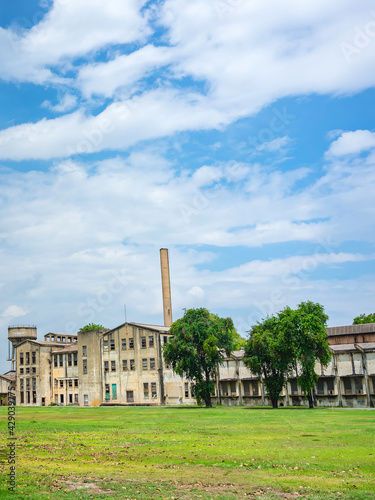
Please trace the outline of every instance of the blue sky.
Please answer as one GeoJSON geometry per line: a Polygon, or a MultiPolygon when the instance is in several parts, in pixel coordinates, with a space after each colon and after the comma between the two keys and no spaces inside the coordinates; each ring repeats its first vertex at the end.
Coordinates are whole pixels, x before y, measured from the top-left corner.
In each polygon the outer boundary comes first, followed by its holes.
{"type": "MultiPolygon", "coordinates": [[[[331,326],[351,323],[354,316],[374,311],[375,76],[375,12],[369,0],[358,3],[342,0],[306,2],[265,0],[167,0],[163,1],[121,0],[18,0],[0,5],[0,229],[1,273],[0,320],[2,352],[6,352],[8,324],[37,324],[40,338],[49,331],[71,333],[91,321],[111,328],[123,322],[125,303],[129,321],[162,323],[159,247],[169,247],[174,319],[180,318],[183,308],[204,306],[218,314],[231,316],[242,336],[260,318],[308,299],[324,304],[331,326]]],[[[2,359],[0,369],[9,368],[2,359]]]]}

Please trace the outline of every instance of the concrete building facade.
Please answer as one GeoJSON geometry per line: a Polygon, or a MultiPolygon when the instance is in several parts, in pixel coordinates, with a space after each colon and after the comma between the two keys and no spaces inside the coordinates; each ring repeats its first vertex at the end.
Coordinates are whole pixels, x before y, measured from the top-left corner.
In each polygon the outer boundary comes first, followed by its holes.
{"type": "MultiPolygon", "coordinates": [[[[70,335],[49,333],[44,336],[44,341],[36,340],[36,327],[9,327],[9,339],[12,343],[12,365],[16,369],[0,377],[0,394],[10,381],[15,383],[17,405],[44,406],[49,404],[91,406],[106,405],[159,405],[196,404],[192,394],[192,382],[174,373],[172,369],[164,363],[162,352],[163,346],[171,337],[169,326],[157,326],[127,322],[111,330],[102,329],[70,335]]],[[[327,328],[327,332],[332,352],[332,359],[326,369],[316,362],[315,370],[319,377],[315,389],[315,401],[318,406],[369,407],[374,405],[375,395],[375,324],[327,328]]],[[[227,405],[243,405],[254,406],[270,404],[263,383],[243,364],[244,350],[234,352],[218,367],[212,403],[227,405]]],[[[281,405],[296,406],[307,404],[295,378],[290,378],[281,396],[281,405]]]]}

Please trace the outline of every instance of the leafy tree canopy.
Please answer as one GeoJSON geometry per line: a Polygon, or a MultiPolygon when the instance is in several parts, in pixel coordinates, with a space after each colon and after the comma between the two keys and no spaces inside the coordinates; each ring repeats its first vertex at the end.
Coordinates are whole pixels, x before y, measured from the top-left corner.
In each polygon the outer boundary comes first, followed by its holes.
{"type": "Polygon", "coordinates": [[[172,324],[170,330],[173,336],[168,343],[163,345],[163,354],[166,363],[172,366],[173,370],[180,375],[185,375],[189,380],[194,381],[194,395],[197,400],[198,404],[205,403],[206,407],[212,407],[211,394],[214,388],[213,380],[216,373],[217,366],[233,351],[235,340],[238,341],[237,334],[230,318],[221,318],[204,308],[186,310],[184,316],[172,324]]]}
{"type": "Polygon", "coordinates": [[[104,329],[106,328],[101,325],[90,323],[87,325],[86,325],[78,330],[81,332],[86,331],[90,331],[104,329]]]}
{"type": "Polygon", "coordinates": [[[358,316],[353,319],[353,325],[358,324],[375,323],[375,313],[371,313],[367,315],[363,314],[362,314],[358,316]]]}
{"type": "Polygon", "coordinates": [[[251,329],[249,339],[246,344],[244,361],[253,373],[263,378],[268,393],[273,405],[276,409],[279,396],[288,378],[295,372],[299,384],[309,401],[309,406],[313,407],[312,391],[318,378],[315,372],[315,362],[319,361],[323,366],[327,365],[331,357],[326,330],[327,316],[322,305],[310,301],[300,303],[295,310],[287,307],[276,315],[268,318],[260,322],[251,329]]]}

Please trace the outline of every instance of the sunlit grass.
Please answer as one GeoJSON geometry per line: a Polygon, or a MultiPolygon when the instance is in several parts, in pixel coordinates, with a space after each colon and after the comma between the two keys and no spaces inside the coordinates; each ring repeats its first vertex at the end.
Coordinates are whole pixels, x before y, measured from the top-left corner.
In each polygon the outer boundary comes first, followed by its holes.
{"type": "MultiPolygon", "coordinates": [[[[291,498],[330,499],[339,498],[368,499],[375,498],[375,412],[368,410],[314,409],[261,409],[216,407],[212,409],[190,407],[131,407],[97,408],[51,407],[47,408],[17,408],[17,473],[18,495],[8,494],[4,480],[9,466],[2,466],[3,484],[0,498],[135,498],[139,499],[180,498],[224,499],[245,498],[291,498]]],[[[0,408],[0,419],[6,421],[6,408],[0,408]]],[[[2,432],[6,439],[6,425],[2,432]]]]}

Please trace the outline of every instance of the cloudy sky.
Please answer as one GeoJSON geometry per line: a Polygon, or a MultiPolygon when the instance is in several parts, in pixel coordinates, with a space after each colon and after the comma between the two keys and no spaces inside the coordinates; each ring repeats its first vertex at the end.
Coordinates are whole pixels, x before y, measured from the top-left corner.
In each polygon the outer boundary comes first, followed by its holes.
{"type": "Polygon", "coordinates": [[[218,314],[232,317],[242,336],[258,319],[308,299],[324,304],[331,326],[351,323],[354,316],[375,311],[374,193],[375,189],[375,9],[372,1],[226,0],[17,0],[0,4],[0,183],[1,293],[0,297],[1,369],[6,370],[7,326],[13,324],[37,324],[39,338],[49,331],[73,333],[91,321],[112,328],[124,321],[124,303],[129,321],[162,324],[159,248],[169,247],[174,320],[181,316],[183,308],[204,306],[218,314]]]}

